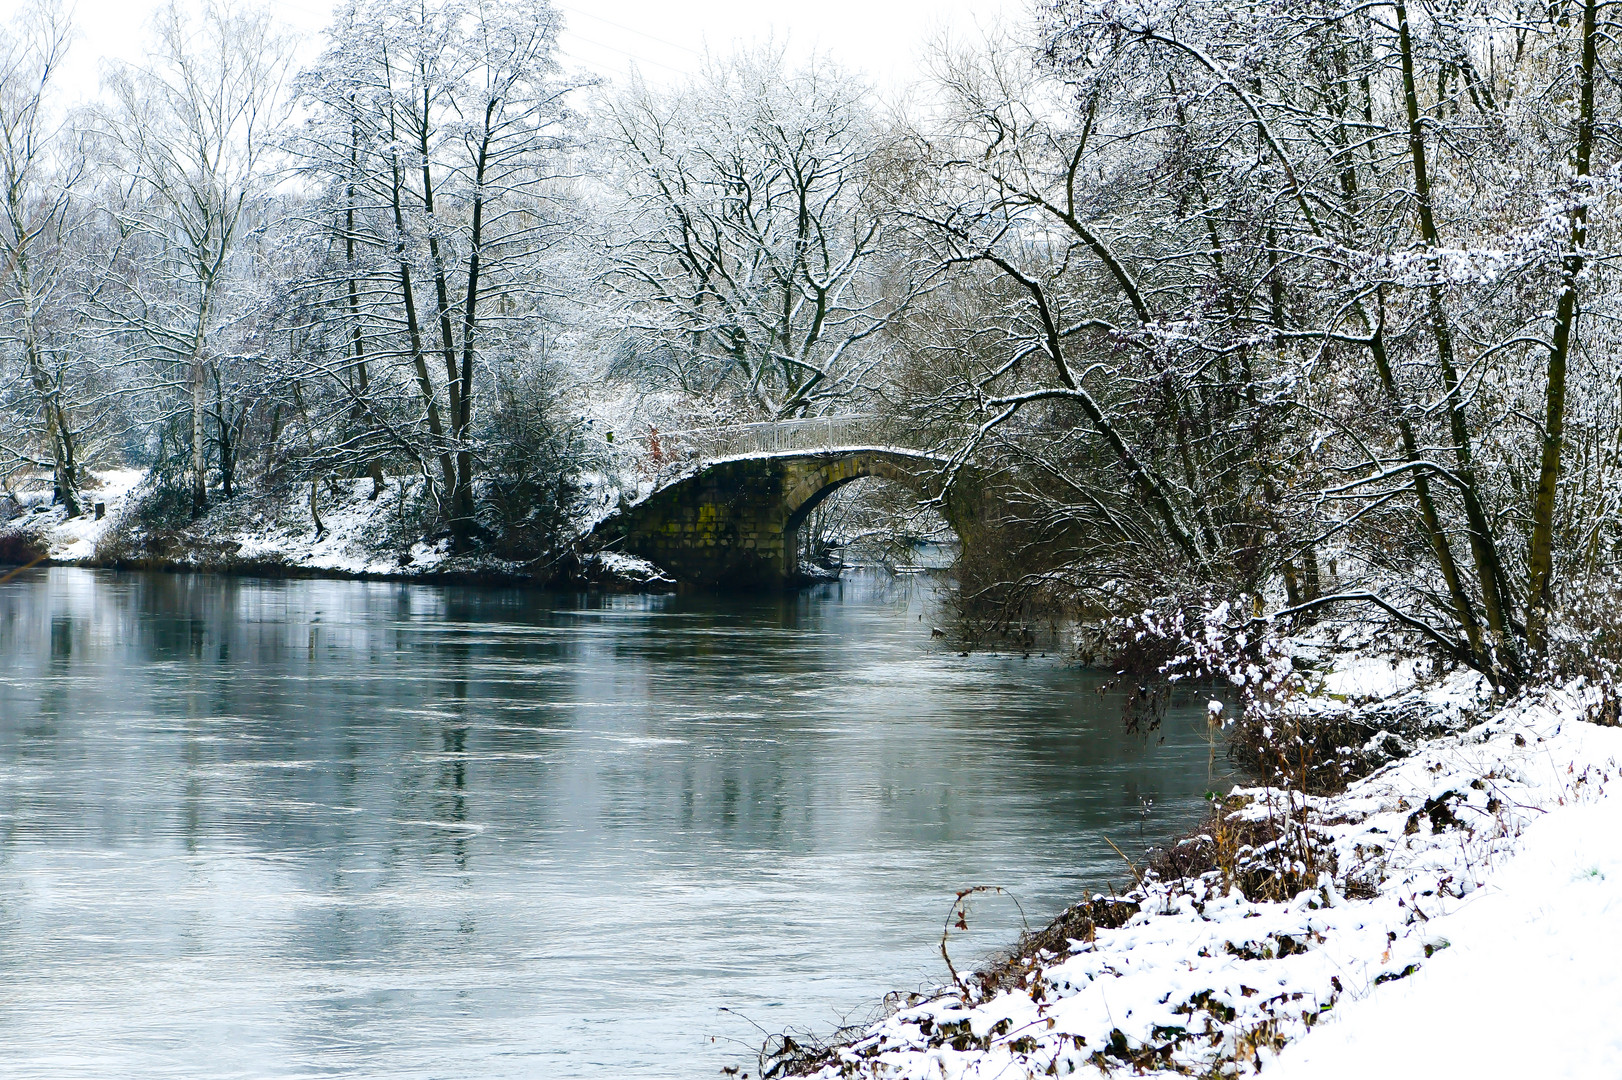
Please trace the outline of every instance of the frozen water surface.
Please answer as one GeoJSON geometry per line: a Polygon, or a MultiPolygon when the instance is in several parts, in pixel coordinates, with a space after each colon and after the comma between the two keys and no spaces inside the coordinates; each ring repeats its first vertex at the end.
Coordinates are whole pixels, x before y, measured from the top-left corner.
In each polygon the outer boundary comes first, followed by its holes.
{"type": "MultiPolygon", "coordinates": [[[[1096,677],[1038,656],[959,656],[931,635],[934,583],[863,576],[791,597],[583,597],[514,590],[332,581],[276,581],[50,568],[0,584],[0,1073],[8,1077],[714,1077],[725,1064],[753,1071],[759,1032],[863,1018],[884,992],[944,978],[937,935],[955,890],[980,883],[1010,888],[1036,922],[1083,891],[1128,877],[1105,837],[1130,850],[1193,821],[1211,784],[1201,702],[1178,708],[1154,736],[1128,736],[1096,677]]],[[[1019,916],[1006,902],[986,900],[959,948],[967,959],[1014,936],[1019,916]]]]}

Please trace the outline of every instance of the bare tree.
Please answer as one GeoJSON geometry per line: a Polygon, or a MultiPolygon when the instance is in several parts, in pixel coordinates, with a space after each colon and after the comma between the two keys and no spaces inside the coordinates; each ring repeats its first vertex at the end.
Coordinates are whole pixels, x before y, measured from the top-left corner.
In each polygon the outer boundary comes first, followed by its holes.
{"type": "Polygon", "coordinates": [[[102,118],[101,133],[111,168],[125,179],[126,198],[112,208],[122,230],[136,237],[126,293],[114,303],[117,317],[140,347],[142,358],[173,374],[163,378],[189,410],[189,478],[193,515],[201,514],[208,504],[208,435],[206,431],[210,387],[223,388],[234,335],[241,333],[244,307],[232,302],[234,259],[258,201],[266,194],[274,174],[269,166],[277,131],[286,116],[285,82],[291,46],[267,12],[209,2],[195,19],[173,4],[157,16],[155,49],[145,66],[118,68],[110,80],[113,102],[102,118]]]}
{"type": "MultiPolygon", "coordinates": [[[[1604,447],[1617,429],[1607,351],[1612,297],[1594,177],[1603,146],[1605,10],[1599,6],[1305,5],[1288,13],[1193,0],[1174,4],[1054,3],[1036,99],[993,78],[947,78],[960,104],[952,137],[980,151],[948,157],[962,188],[939,199],[930,221],[954,261],[995,266],[1024,289],[1048,337],[1013,355],[1052,363],[1066,349],[1089,357],[1079,382],[1114,408],[1081,408],[1179,549],[1208,548],[1211,567],[1243,567],[1275,505],[1289,513],[1273,544],[1288,585],[1295,557],[1327,544],[1358,569],[1352,586],[1313,599],[1292,586],[1292,611],[1348,602],[1370,603],[1505,685],[1525,679],[1543,650],[1561,575],[1590,567],[1616,534],[1614,504],[1593,496],[1615,469],[1604,447]],[[1056,288],[1083,258],[1093,265],[1101,296],[1056,288]],[[1587,473],[1564,472],[1574,403],[1587,473]],[[1161,503],[1187,507],[1185,528],[1161,503]],[[1036,147],[1033,169],[1013,147],[1036,147]],[[1237,433],[1267,433],[1247,448],[1237,433]],[[1243,406],[1218,408],[1225,392],[1243,406]]],[[[1014,358],[981,388],[989,431],[1041,402],[1074,394],[1062,371],[1057,386],[1017,382],[1026,368],[1014,358]]]]}
{"type": "Polygon", "coordinates": [[[780,418],[830,410],[861,385],[875,358],[864,346],[908,298],[905,278],[886,281],[878,271],[889,234],[878,184],[890,139],[873,114],[862,84],[825,61],[789,72],[780,51],[769,50],[714,63],[699,77],[677,91],[661,92],[637,81],[605,104],[602,136],[625,200],[610,205],[627,223],[611,233],[609,282],[633,313],[632,364],[644,371],[661,371],[701,400],[726,394],[744,414],[780,418]]]}
{"type": "Polygon", "coordinates": [[[565,96],[574,85],[561,78],[554,54],[560,21],[546,0],[518,4],[430,4],[387,0],[346,9],[334,34],[332,47],[303,85],[315,113],[299,145],[307,170],[324,185],[328,227],[344,246],[341,277],[357,408],[380,417],[366,401],[370,379],[365,358],[405,362],[405,377],[417,393],[422,437],[411,440],[419,458],[437,460],[445,513],[459,533],[471,528],[474,515],[476,409],[480,363],[491,349],[502,349],[521,322],[535,318],[544,292],[542,261],[567,222],[560,181],[568,135],[565,96]]]}
{"type": "MultiPolygon", "coordinates": [[[[41,3],[21,11],[10,30],[0,30],[0,234],[0,327],[16,341],[37,422],[32,434],[48,455],[56,497],[73,517],[79,513],[75,426],[66,381],[71,347],[60,331],[61,310],[72,287],[68,279],[73,269],[72,232],[82,213],[80,190],[85,168],[74,138],[50,109],[53,81],[66,54],[71,28],[64,13],[55,4],[41,3]]],[[[26,461],[33,455],[17,446],[6,449],[26,461]]]]}
{"type": "Polygon", "coordinates": [[[908,335],[920,365],[939,369],[935,387],[918,401],[920,419],[960,430],[954,471],[971,467],[1023,521],[1024,540],[1004,535],[997,542],[1033,545],[1016,579],[1001,583],[1011,600],[1032,589],[1069,589],[1086,605],[1118,606],[1130,584],[1139,602],[1179,582],[1227,581],[1253,590],[1281,570],[1293,596],[1313,597],[1312,545],[1294,553],[1267,539],[1289,530],[1290,410],[1278,391],[1295,376],[1295,358],[1257,347],[1257,334],[1283,314],[1260,239],[1273,229],[1270,205],[1205,173],[1198,162],[1167,162],[1191,124],[1174,105],[1151,122],[1136,71],[1116,66],[1077,88],[1036,69],[1028,52],[995,40],[981,50],[944,50],[936,60],[940,107],[917,139],[925,149],[907,214],[916,245],[946,285],[920,304],[919,333],[908,335]],[[1220,219],[1187,208],[1214,197],[1226,201],[1220,219]],[[1233,230],[1255,245],[1235,244],[1212,231],[1233,230]]]}

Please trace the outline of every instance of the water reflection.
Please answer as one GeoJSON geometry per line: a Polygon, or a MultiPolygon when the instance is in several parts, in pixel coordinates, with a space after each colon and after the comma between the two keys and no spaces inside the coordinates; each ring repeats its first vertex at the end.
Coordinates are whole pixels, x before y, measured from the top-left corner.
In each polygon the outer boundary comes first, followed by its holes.
{"type": "MultiPolygon", "coordinates": [[[[1176,711],[1158,748],[1125,735],[1091,677],[1038,658],[958,657],[929,643],[928,582],[849,581],[794,598],[570,597],[511,590],[109,574],[54,568],[0,586],[0,1067],[7,1076],[713,1076],[758,1035],[729,1008],[767,1028],[832,1022],[893,988],[941,977],[934,938],[953,891],[971,883],[1004,884],[1037,913],[1126,873],[1103,837],[1128,845],[1193,819],[1209,781],[1197,708],[1176,711]]],[[[1010,912],[990,905],[965,951],[1003,941],[1017,928],[1010,912]]]]}

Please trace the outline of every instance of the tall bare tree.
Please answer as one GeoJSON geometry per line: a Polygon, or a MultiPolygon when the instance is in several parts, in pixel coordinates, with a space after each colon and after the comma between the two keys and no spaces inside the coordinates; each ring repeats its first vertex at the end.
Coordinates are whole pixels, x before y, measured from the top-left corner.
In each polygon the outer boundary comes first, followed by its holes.
{"type": "MultiPolygon", "coordinates": [[[[67,303],[74,260],[72,231],[83,214],[84,160],[63,116],[52,108],[53,86],[67,50],[72,27],[57,5],[43,2],[22,10],[10,28],[0,28],[0,333],[16,342],[36,421],[30,442],[47,453],[56,495],[71,517],[80,513],[74,421],[66,381],[66,353],[71,347],[61,333],[62,307],[67,303]]],[[[39,459],[20,445],[6,448],[24,461],[39,459]]]]}
{"type": "Polygon", "coordinates": [[[792,72],[780,51],[768,50],[714,63],[691,83],[671,92],[636,82],[605,104],[602,136],[623,198],[609,202],[625,225],[611,231],[609,282],[633,313],[630,365],[664,375],[701,399],[730,398],[736,411],[759,417],[782,418],[829,411],[861,386],[876,357],[864,347],[908,297],[906,279],[879,273],[889,234],[879,182],[891,138],[877,120],[861,83],[825,61],[792,72]]]}
{"type": "Polygon", "coordinates": [[[257,204],[275,179],[270,163],[289,100],[284,91],[291,45],[268,12],[209,1],[195,17],[174,3],[155,18],[155,47],[144,65],[117,68],[109,81],[112,100],[99,125],[110,168],[123,177],[126,197],[112,209],[124,231],[136,237],[126,292],[116,303],[117,313],[146,360],[171,374],[165,380],[188,413],[189,485],[194,516],[208,505],[208,409],[211,387],[221,387],[246,307],[232,303],[234,260],[257,204]]]}
{"type": "Polygon", "coordinates": [[[1526,678],[1550,647],[1547,626],[1566,575],[1591,574],[1617,536],[1615,504],[1604,492],[1615,475],[1614,370],[1602,360],[1611,338],[1608,204],[1595,185],[1605,147],[1607,10],[1601,5],[1301,5],[1288,12],[1203,0],[1159,4],[1054,2],[1041,51],[1005,46],[941,56],[939,106],[917,133],[924,154],[909,218],[940,279],[912,341],[921,362],[939,367],[926,415],[961,424],[960,460],[996,474],[1046,552],[1026,570],[1114,593],[1222,587],[1260,594],[1281,578],[1289,611],[1304,615],[1330,604],[1370,604],[1506,686],[1526,678]],[[1167,556],[1136,563],[1106,554],[1148,544],[1167,556]],[[1581,473],[1565,472],[1573,430],[1584,448],[1581,473]],[[1320,591],[1319,555],[1344,568],[1320,591]]]}
{"type": "Polygon", "coordinates": [[[555,56],[559,17],[545,0],[517,4],[380,1],[348,7],[334,31],[332,47],[302,84],[315,113],[299,145],[308,171],[326,187],[327,222],[343,244],[342,301],[350,327],[352,373],[366,373],[365,358],[405,364],[403,375],[418,396],[418,456],[437,461],[444,510],[458,532],[472,527],[475,510],[476,409],[481,363],[489,351],[507,348],[520,321],[534,318],[545,291],[542,261],[568,221],[564,184],[569,115],[564,99],[575,84],[561,77],[555,56]]]}

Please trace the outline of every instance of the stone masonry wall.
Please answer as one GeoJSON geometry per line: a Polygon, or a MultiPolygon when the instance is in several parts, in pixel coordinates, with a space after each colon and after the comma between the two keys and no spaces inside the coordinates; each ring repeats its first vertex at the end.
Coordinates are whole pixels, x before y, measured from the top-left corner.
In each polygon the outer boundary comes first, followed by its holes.
{"type": "Polygon", "coordinates": [[[786,565],[785,527],[789,514],[782,498],[789,468],[782,460],[768,459],[722,463],[695,477],[662,490],[612,523],[620,549],[652,561],[683,583],[711,586],[779,585],[787,583],[791,568],[786,565]]]}

